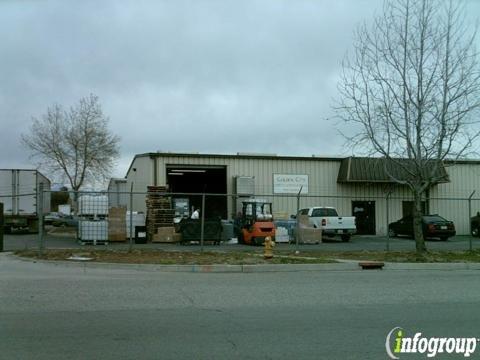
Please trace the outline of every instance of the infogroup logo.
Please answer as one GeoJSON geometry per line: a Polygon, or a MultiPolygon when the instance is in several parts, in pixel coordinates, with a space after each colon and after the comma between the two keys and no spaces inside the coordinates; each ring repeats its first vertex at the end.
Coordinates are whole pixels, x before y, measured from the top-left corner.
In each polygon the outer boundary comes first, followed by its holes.
{"type": "Polygon", "coordinates": [[[400,354],[426,354],[427,358],[432,358],[440,354],[455,354],[462,355],[465,357],[469,357],[475,352],[477,344],[480,339],[474,338],[460,338],[422,337],[422,333],[420,332],[415,333],[413,337],[409,337],[405,336],[405,331],[400,327],[395,327],[387,334],[385,346],[388,356],[392,359],[400,359],[400,354]]]}

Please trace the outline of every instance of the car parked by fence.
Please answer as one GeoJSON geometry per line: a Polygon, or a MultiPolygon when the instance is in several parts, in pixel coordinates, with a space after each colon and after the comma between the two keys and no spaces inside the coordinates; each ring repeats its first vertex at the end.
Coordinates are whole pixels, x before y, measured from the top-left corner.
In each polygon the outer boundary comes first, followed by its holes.
{"type": "Polygon", "coordinates": [[[78,218],[71,215],[65,215],[61,216],[57,219],[52,220],[52,225],[56,227],[78,227],[78,218]]]}
{"type": "Polygon", "coordinates": [[[475,237],[480,237],[480,212],[477,212],[477,215],[471,218],[470,225],[471,235],[475,237]]]}
{"type": "MultiPolygon", "coordinates": [[[[426,215],[422,216],[422,227],[424,238],[438,238],[445,241],[450,237],[455,236],[456,232],[454,223],[436,214],[432,215],[426,215]]],[[[389,224],[389,236],[394,237],[398,235],[403,235],[412,237],[414,236],[413,223],[413,215],[408,215],[397,221],[389,224]]]]}

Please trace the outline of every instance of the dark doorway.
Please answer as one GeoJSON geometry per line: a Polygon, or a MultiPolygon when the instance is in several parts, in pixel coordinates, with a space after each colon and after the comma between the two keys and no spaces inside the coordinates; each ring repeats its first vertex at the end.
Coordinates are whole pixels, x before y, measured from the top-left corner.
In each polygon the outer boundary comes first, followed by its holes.
{"type": "Polygon", "coordinates": [[[352,201],[352,215],[355,216],[356,220],[357,234],[364,235],[376,235],[375,216],[375,201],[352,201]]]}
{"type": "MultiPolygon", "coordinates": [[[[169,186],[169,191],[173,193],[187,193],[200,194],[204,193],[217,194],[227,194],[226,166],[204,166],[182,165],[167,165],[166,169],[167,177],[167,182],[169,186]]],[[[224,219],[228,218],[227,207],[227,196],[206,196],[205,207],[205,218],[213,218],[219,216],[224,219]]],[[[175,197],[184,199],[188,199],[190,211],[193,207],[196,209],[201,209],[202,203],[202,195],[180,195],[175,197]]]]}

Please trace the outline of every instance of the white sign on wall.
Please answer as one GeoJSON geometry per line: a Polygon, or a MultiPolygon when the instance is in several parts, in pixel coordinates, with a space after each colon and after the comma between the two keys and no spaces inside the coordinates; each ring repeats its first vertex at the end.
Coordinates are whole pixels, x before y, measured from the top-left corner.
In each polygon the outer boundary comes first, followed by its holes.
{"type": "Polygon", "coordinates": [[[273,188],[274,194],[298,194],[298,193],[302,187],[301,194],[308,194],[308,175],[288,174],[273,174],[273,188]]]}

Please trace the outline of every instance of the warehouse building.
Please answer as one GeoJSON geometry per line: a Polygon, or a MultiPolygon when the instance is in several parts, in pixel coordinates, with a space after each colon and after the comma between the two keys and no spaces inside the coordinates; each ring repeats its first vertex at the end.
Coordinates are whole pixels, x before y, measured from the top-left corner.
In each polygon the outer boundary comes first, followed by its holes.
{"type": "MultiPolygon", "coordinates": [[[[125,188],[130,189],[133,182],[133,191],[137,193],[146,192],[149,185],[167,186],[170,192],[184,194],[173,197],[178,207],[184,207],[185,211],[200,207],[203,192],[210,194],[225,194],[225,196],[207,196],[205,216],[220,216],[225,219],[231,219],[238,210],[242,199],[250,195],[272,200],[274,213],[279,217],[286,217],[297,212],[297,195],[301,189],[300,208],[311,206],[335,206],[341,216],[356,216],[358,233],[385,235],[389,223],[411,213],[413,204],[408,187],[394,183],[386,173],[382,159],[350,157],[305,157],[239,153],[235,155],[155,152],[136,155],[127,171],[125,188]]],[[[437,170],[439,180],[429,191],[423,205],[427,213],[440,215],[455,222],[458,234],[469,234],[469,213],[476,214],[480,209],[480,161],[462,160],[455,163],[447,163],[437,170]],[[478,189],[470,202],[468,198],[478,189]]],[[[145,197],[135,194],[133,202],[133,211],[145,211],[145,197]]]]}

